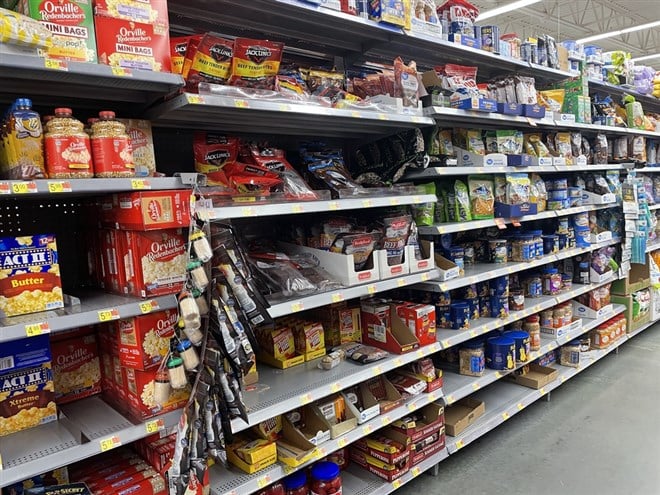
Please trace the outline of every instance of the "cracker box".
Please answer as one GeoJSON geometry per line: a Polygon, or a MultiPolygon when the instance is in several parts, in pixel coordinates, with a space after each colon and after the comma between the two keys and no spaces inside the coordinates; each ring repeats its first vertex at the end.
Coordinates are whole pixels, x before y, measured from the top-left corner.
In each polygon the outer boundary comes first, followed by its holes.
{"type": "Polygon", "coordinates": [[[0,312],[7,316],[13,316],[61,308],[64,306],[56,240],[53,235],[42,235],[0,238],[0,312]]]}
{"type": "Polygon", "coordinates": [[[109,17],[153,25],[157,33],[163,33],[169,29],[169,24],[167,6],[167,0],[94,0],[94,15],[109,17]]]}
{"type": "Polygon", "coordinates": [[[178,313],[174,310],[157,311],[147,315],[138,316],[117,321],[116,324],[119,337],[119,357],[123,366],[143,370],[157,366],[168,353],[170,346],[170,340],[174,335],[174,329],[178,319],[178,313]]]}
{"type": "Polygon", "coordinates": [[[96,337],[94,333],[82,336],[51,342],[53,369],[53,375],[55,387],[55,399],[58,404],[62,404],[100,393],[101,389],[101,366],[96,337]]]}
{"type": "Polygon", "coordinates": [[[187,257],[186,238],[181,228],[147,232],[129,231],[123,232],[127,242],[127,250],[122,252],[126,266],[127,290],[129,294],[141,297],[150,297],[177,293],[181,291],[186,277],[187,257]]]}
{"type": "Polygon", "coordinates": [[[92,11],[91,0],[22,0],[17,5],[17,10],[23,14],[38,20],[52,33],[52,45],[45,54],[48,58],[81,62],[97,62],[95,39],[95,32],[92,11]]]}
{"type": "Polygon", "coordinates": [[[149,120],[137,119],[117,119],[125,125],[130,141],[136,175],[140,177],[149,176],[153,176],[156,170],[155,155],[152,128],[149,120]]]}
{"type": "Polygon", "coordinates": [[[136,370],[131,368],[124,368],[126,375],[126,389],[128,400],[130,413],[134,416],[141,420],[147,419],[158,415],[184,407],[188,400],[190,389],[171,390],[168,401],[164,404],[160,405],[155,402],[154,397],[154,391],[157,369],[145,371],[136,370]]]}
{"type": "Polygon", "coordinates": [[[324,330],[326,344],[330,346],[337,346],[341,344],[352,342],[360,342],[362,337],[361,332],[360,311],[360,307],[349,307],[346,302],[342,302],[323,308],[314,311],[313,315],[320,320],[323,326],[324,330]]]}
{"type": "Polygon", "coordinates": [[[43,489],[39,487],[32,487],[24,491],[25,495],[92,495],[92,493],[84,483],[72,483],[70,484],[56,485],[43,487],[43,489]]]}
{"type": "Polygon", "coordinates": [[[310,321],[298,320],[293,326],[294,341],[296,352],[305,356],[305,360],[308,361],[324,356],[326,352],[325,347],[324,334],[324,330],[321,323],[310,321]]]}
{"type": "Polygon", "coordinates": [[[0,375],[0,437],[26,429],[51,422],[57,419],[53,379],[51,364],[48,362],[36,367],[20,369],[0,375]]]}
{"type": "Polygon", "coordinates": [[[385,342],[387,332],[391,327],[391,309],[389,304],[386,300],[372,299],[361,301],[361,324],[363,336],[363,340],[372,339],[379,342],[385,342]]]}
{"type": "Polygon", "coordinates": [[[191,202],[191,192],[183,190],[173,191],[152,191],[117,193],[106,197],[101,201],[101,223],[107,227],[128,230],[136,230],[143,231],[169,229],[174,229],[189,226],[191,218],[190,206],[191,202]]]}
{"type": "Polygon", "coordinates": [[[161,72],[171,72],[171,64],[169,36],[167,29],[161,33],[153,25],[96,15],[94,15],[97,33],[96,40],[99,63],[129,69],[137,69],[161,72]]]}

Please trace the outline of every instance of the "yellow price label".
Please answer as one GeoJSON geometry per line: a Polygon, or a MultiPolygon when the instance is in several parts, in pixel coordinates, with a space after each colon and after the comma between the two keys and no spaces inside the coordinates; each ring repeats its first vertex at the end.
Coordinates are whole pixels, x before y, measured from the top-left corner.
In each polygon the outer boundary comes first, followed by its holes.
{"type": "Polygon", "coordinates": [[[120,318],[119,311],[116,307],[111,309],[102,310],[98,311],[98,320],[101,322],[106,322],[116,320],[120,318]]]}
{"type": "Polygon", "coordinates": [[[249,104],[247,100],[241,99],[236,99],[234,103],[236,108],[249,108],[249,104]]]}
{"type": "Polygon", "coordinates": [[[509,415],[507,412],[503,412],[505,413],[502,413],[502,417],[505,421],[509,419],[510,416],[509,415]]]}
{"type": "Polygon", "coordinates": [[[455,444],[457,450],[460,450],[463,446],[464,448],[464,444],[463,440],[458,440],[455,444]]]}
{"type": "Polygon", "coordinates": [[[560,375],[560,382],[563,383],[568,379],[566,377],[562,375],[561,377],[560,375]]]}
{"type": "Polygon", "coordinates": [[[378,376],[382,374],[382,368],[379,366],[377,366],[372,369],[372,375],[374,376],[378,376]]]}
{"type": "Polygon", "coordinates": [[[134,190],[149,190],[151,189],[151,185],[149,181],[150,180],[142,179],[132,179],[131,182],[131,188],[134,190]]]}
{"type": "Polygon", "coordinates": [[[311,393],[308,393],[301,396],[300,399],[301,404],[304,405],[308,404],[312,402],[312,398],[311,393]]]}
{"type": "Polygon", "coordinates": [[[545,392],[545,388],[541,388],[539,391],[539,392],[541,396],[545,395],[546,391],[545,392]]]}
{"type": "Polygon", "coordinates": [[[381,120],[389,120],[389,118],[386,114],[380,113],[378,115],[378,119],[381,120]]]}
{"type": "Polygon", "coordinates": [[[393,363],[395,367],[399,367],[403,365],[403,360],[400,358],[396,358],[393,363]]]}
{"type": "Polygon", "coordinates": [[[398,206],[400,203],[399,199],[397,198],[390,198],[389,202],[391,206],[398,206]]]}
{"type": "Polygon", "coordinates": [[[299,312],[304,310],[304,305],[300,302],[296,302],[291,304],[291,312],[294,313],[299,312]]]}
{"type": "Polygon", "coordinates": [[[422,200],[420,196],[413,196],[413,204],[418,204],[422,202],[422,200]]]}
{"type": "Polygon", "coordinates": [[[203,98],[199,95],[195,94],[188,94],[187,97],[188,102],[192,104],[203,104],[204,102],[203,98]]]}
{"type": "Polygon", "coordinates": [[[447,292],[449,289],[447,284],[440,284],[440,286],[439,287],[441,292],[447,292]]]}
{"type": "Polygon", "coordinates": [[[392,481],[392,487],[395,489],[397,489],[401,487],[402,485],[402,481],[399,479],[392,481]]]}
{"type": "Polygon", "coordinates": [[[100,446],[101,452],[105,452],[121,446],[121,441],[117,435],[111,437],[100,440],[100,446]]]}
{"type": "Polygon", "coordinates": [[[415,404],[414,403],[410,403],[406,405],[409,412],[414,412],[417,408],[415,404]]]}
{"type": "Polygon", "coordinates": [[[257,484],[260,489],[264,488],[269,485],[271,484],[271,477],[270,475],[266,475],[258,479],[257,484]]]}
{"type": "Polygon", "coordinates": [[[361,116],[360,112],[356,111],[351,111],[351,116],[354,118],[361,118],[361,116]]]}
{"type": "Polygon", "coordinates": [[[382,425],[384,426],[388,424],[392,421],[391,417],[388,415],[386,415],[381,418],[382,425]]]}
{"type": "Polygon", "coordinates": [[[342,293],[336,293],[331,295],[331,299],[333,303],[335,303],[342,302],[344,299],[344,297],[342,293]]]}
{"type": "Polygon", "coordinates": [[[398,278],[400,279],[397,279],[397,287],[402,287],[406,285],[406,280],[402,278],[398,278]]]}
{"type": "Polygon", "coordinates": [[[245,217],[249,217],[257,215],[253,207],[243,207],[241,210],[241,215],[245,217]]]}
{"type": "Polygon", "coordinates": [[[524,407],[522,403],[519,403],[517,404],[517,408],[520,412],[524,407]]]}
{"type": "Polygon", "coordinates": [[[497,371],[495,374],[496,379],[498,379],[502,377],[503,376],[501,372],[497,371]]]}
{"type": "Polygon", "coordinates": [[[477,335],[477,334],[476,330],[473,329],[469,331],[470,338],[471,337],[476,337],[477,335]]]}
{"type": "Polygon", "coordinates": [[[63,193],[72,191],[71,183],[67,181],[48,181],[48,189],[49,193],[63,193]]]}
{"type": "Polygon", "coordinates": [[[132,76],[132,72],[129,68],[119,67],[113,66],[111,69],[113,75],[121,77],[128,77],[132,76]]]}
{"type": "Polygon", "coordinates": [[[442,344],[442,348],[445,349],[450,347],[450,342],[449,340],[445,340],[440,344],[442,344]]]}
{"type": "Polygon", "coordinates": [[[161,417],[160,419],[152,420],[146,423],[145,426],[146,432],[149,434],[157,433],[165,427],[164,421],[161,417]]]}
{"type": "Polygon", "coordinates": [[[334,382],[336,383],[331,384],[330,389],[332,393],[336,393],[340,391],[341,390],[341,386],[338,382],[334,382]]]}
{"type": "Polygon", "coordinates": [[[480,386],[480,384],[478,383],[473,383],[472,386],[473,391],[475,391],[479,390],[480,386]]]}
{"type": "Polygon", "coordinates": [[[26,335],[29,337],[37,336],[46,333],[50,332],[49,322],[41,322],[39,323],[29,324],[25,326],[26,335]]]}
{"type": "Polygon", "coordinates": [[[420,359],[424,357],[425,355],[424,351],[422,350],[418,350],[416,353],[417,357],[420,359]]]}
{"type": "Polygon", "coordinates": [[[453,403],[455,399],[453,395],[448,395],[446,399],[448,405],[453,403]]]}
{"type": "Polygon", "coordinates": [[[330,201],[328,205],[328,209],[331,211],[335,211],[339,209],[339,203],[336,201],[330,201]]]}
{"type": "Polygon", "coordinates": [[[47,58],[45,58],[44,61],[45,68],[49,69],[56,70],[68,71],[68,65],[66,61],[62,60],[58,60],[47,58]]]}
{"type": "Polygon", "coordinates": [[[372,284],[368,286],[367,285],[367,290],[368,294],[372,294],[376,293],[376,286],[372,284]]]}
{"type": "Polygon", "coordinates": [[[373,203],[371,199],[365,199],[361,201],[363,202],[362,203],[363,207],[368,208],[372,207],[373,205],[373,203]]]}
{"type": "Polygon", "coordinates": [[[439,226],[438,228],[437,226],[437,231],[439,234],[443,234],[446,233],[447,229],[447,228],[443,226],[439,226]]]}
{"type": "Polygon", "coordinates": [[[281,111],[285,111],[285,112],[290,110],[290,106],[285,104],[279,104],[279,110],[281,111]]]}
{"type": "Polygon", "coordinates": [[[159,309],[159,305],[157,301],[153,300],[149,300],[151,301],[145,301],[139,304],[139,307],[142,314],[146,314],[159,309]]]}
{"type": "Polygon", "coordinates": [[[348,439],[344,438],[339,438],[337,442],[338,446],[341,448],[345,447],[348,443],[348,439]]]}
{"type": "Polygon", "coordinates": [[[411,469],[411,473],[413,477],[417,477],[421,472],[420,468],[417,466],[416,466],[411,469]]]}
{"type": "Polygon", "coordinates": [[[297,214],[303,213],[304,211],[304,209],[302,205],[293,205],[292,208],[292,213],[297,214]]]}
{"type": "Polygon", "coordinates": [[[421,281],[424,282],[428,281],[430,278],[429,274],[427,273],[425,273],[421,275],[421,281]]]}
{"type": "Polygon", "coordinates": [[[434,402],[438,398],[435,392],[432,392],[428,394],[428,402],[434,402]]]}
{"type": "Polygon", "coordinates": [[[373,431],[373,426],[369,424],[363,427],[363,433],[366,435],[368,435],[372,433],[373,431]]]}
{"type": "Polygon", "coordinates": [[[32,181],[27,182],[12,182],[12,192],[15,194],[25,194],[36,193],[38,192],[36,183],[32,181]]]}

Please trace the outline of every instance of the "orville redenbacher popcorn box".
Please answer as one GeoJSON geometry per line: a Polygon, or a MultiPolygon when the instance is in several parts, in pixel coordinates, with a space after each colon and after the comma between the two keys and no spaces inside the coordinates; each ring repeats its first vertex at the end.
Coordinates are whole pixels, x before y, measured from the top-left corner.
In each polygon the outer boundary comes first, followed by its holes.
{"type": "Polygon", "coordinates": [[[140,370],[158,367],[160,363],[167,354],[170,347],[170,340],[174,335],[174,329],[178,319],[178,314],[176,310],[166,310],[116,321],[119,337],[119,355],[122,365],[140,370]]]}

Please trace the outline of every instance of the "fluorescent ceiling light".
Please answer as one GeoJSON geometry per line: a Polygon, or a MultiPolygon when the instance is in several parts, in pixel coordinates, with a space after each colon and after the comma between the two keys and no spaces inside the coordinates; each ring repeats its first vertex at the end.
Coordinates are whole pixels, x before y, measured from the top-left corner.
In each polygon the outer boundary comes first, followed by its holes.
{"type": "Polygon", "coordinates": [[[480,13],[476,20],[478,22],[515,10],[532,5],[533,4],[541,2],[543,0],[519,0],[481,13],[480,13]]]}
{"type": "Polygon", "coordinates": [[[583,44],[607,38],[618,36],[629,33],[646,29],[652,29],[660,26],[660,21],[653,22],[619,30],[601,34],[588,37],[577,40],[577,43],[583,44]]]}
{"type": "Polygon", "coordinates": [[[656,54],[649,55],[633,58],[632,60],[636,62],[643,61],[656,58],[660,58],[660,53],[658,53],[656,54]]]}

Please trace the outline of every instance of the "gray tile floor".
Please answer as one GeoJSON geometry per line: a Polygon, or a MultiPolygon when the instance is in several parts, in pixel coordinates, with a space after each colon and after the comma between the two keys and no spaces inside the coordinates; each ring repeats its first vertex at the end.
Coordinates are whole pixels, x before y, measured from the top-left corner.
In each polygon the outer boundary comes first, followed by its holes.
{"type": "Polygon", "coordinates": [[[441,463],[438,477],[422,475],[398,490],[396,495],[501,495],[660,495],[660,322],[622,345],[618,355],[612,353],[552,392],[550,402],[541,399],[493,431],[441,463]]]}

